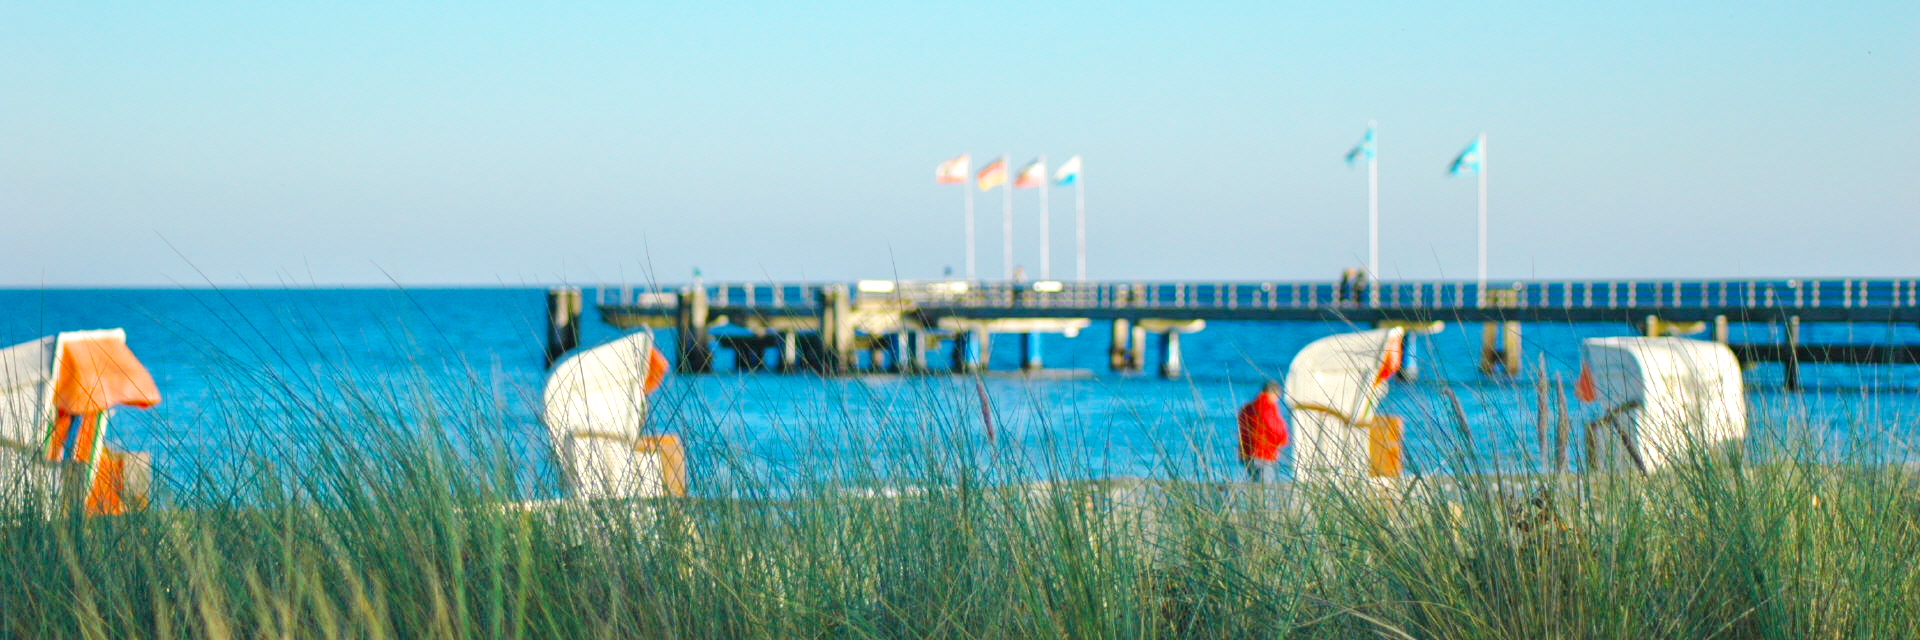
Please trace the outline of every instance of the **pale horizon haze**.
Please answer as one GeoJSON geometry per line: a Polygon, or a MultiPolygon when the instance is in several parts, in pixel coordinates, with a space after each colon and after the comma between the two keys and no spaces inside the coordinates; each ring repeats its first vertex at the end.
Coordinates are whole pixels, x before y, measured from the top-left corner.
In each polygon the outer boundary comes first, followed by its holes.
{"type": "MultiPolygon", "coordinates": [[[[1366,3],[717,3],[531,5],[0,4],[0,287],[521,285],[687,280],[697,266],[708,280],[928,279],[963,270],[961,187],[933,183],[937,163],[966,152],[977,168],[1005,152],[1017,168],[1042,153],[1053,163],[1084,156],[1093,279],[1328,280],[1366,261],[1366,172],[1342,161],[1373,119],[1379,123],[1382,274],[1389,278],[1472,278],[1475,266],[1475,179],[1448,177],[1447,165],[1475,135],[1486,132],[1493,278],[1920,277],[1920,3],[1366,3]]],[[[981,277],[1000,278],[1002,194],[976,191],[981,277]]],[[[1052,190],[1053,277],[1073,276],[1073,191],[1052,190]]],[[[1016,261],[1037,278],[1038,191],[1015,191],[1016,261]]]]}

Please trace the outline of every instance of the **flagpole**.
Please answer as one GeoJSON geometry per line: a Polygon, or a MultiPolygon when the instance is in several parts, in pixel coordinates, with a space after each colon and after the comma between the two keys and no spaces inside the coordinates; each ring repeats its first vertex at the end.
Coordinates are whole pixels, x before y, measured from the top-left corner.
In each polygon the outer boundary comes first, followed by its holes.
{"type": "MultiPolygon", "coordinates": [[[[1376,122],[1369,121],[1369,136],[1373,138],[1373,146],[1369,154],[1369,246],[1368,283],[1379,283],[1379,231],[1377,173],[1377,145],[1376,122]]],[[[1370,303],[1377,303],[1380,289],[1376,286],[1368,286],[1370,303]]]]}
{"type": "Polygon", "coordinates": [[[1478,240],[1479,248],[1478,271],[1479,298],[1482,305],[1488,300],[1487,283],[1488,279],[1487,260],[1487,185],[1488,153],[1485,133],[1483,131],[1478,140],[1479,160],[1477,171],[1479,181],[1478,240]]]}
{"type": "Polygon", "coordinates": [[[976,242],[974,200],[972,192],[975,186],[972,176],[972,169],[969,165],[964,172],[966,176],[962,183],[962,189],[964,194],[966,255],[966,276],[968,281],[976,281],[976,242]]]}
{"type": "Polygon", "coordinates": [[[1076,219],[1077,279],[1083,282],[1087,280],[1086,265],[1086,233],[1084,195],[1084,176],[1077,173],[1074,178],[1076,194],[1076,219]]]}
{"type": "Polygon", "coordinates": [[[1040,202],[1040,270],[1041,280],[1051,280],[1050,273],[1050,227],[1049,204],[1049,184],[1051,177],[1046,171],[1046,157],[1043,153],[1038,159],[1041,171],[1039,188],[1040,202]]]}
{"type": "Polygon", "coordinates": [[[1012,190],[1013,186],[1012,182],[1013,176],[1010,161],[1010,154],[1003,156],[1002,161],[1006,163],[1003,167],[1007,179],[1002,182],[1001,187],[1003,192],[1003,274],[1006,280],[1012,281],[1014,265],[1013,252],[1013,220],[1012,207],[1013,203],[1012,190]]]}

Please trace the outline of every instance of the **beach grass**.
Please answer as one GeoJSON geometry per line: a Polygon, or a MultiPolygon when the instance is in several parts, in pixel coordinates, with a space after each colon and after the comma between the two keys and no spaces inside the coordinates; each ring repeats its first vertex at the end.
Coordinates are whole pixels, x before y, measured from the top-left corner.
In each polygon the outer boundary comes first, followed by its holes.
{"type": "MultiPolygon", "coordinates": [[[[724,448],[703,449],[706,484],[691,498],[586,503],[559,499],[526,478],[528,448],[511,446],[516,427],[480,403],[421,389],[355,390],[350,386],[277,384],[218,419],[247,422],[237,433],[306,434],[221,444],[222,454],[164,471],[202,476],[144,513],[102,518],[12,504],[0,520],[0,636],[26,638],[679,638],[1269,638],[1906,638],[1920,636],[1920,495],[1913,472],[1888,453],[1856,448],[1840,459],[1784,445],[1768,453],[1701,456],[1656,473],[1500,474],[1473,468],[1471,446],[1423,464],[1424,480],[1357,486],[1251,486],[1221,479],[1079,478],[1055,468],[1050,456],[1004,451],[977,436],[979,416],[964,400],[929,395],[870,441],[893,456],[840,456],[774,472],[724,448]]],[[[682,428],[698,429],[701,413],[681,407],[682,428]]]]}

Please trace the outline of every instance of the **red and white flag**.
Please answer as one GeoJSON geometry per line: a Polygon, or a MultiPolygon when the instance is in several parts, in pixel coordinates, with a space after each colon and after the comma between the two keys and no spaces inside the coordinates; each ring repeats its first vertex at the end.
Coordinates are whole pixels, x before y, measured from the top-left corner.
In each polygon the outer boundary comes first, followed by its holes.
{"type": "Polygon", "coordinates": [[[1043,160],[1036,159],[1021,170],[1014,183],[1014,188],[1031,188],[1040,186],[1047,180],[1046,168],[1043,160]]]}
{"type": "Polygon", "coordinates": [[[966,153],[939,164],[936,170],[936,184],[963,184],[967,183],[970,166],[970,156],[966,153]]]}

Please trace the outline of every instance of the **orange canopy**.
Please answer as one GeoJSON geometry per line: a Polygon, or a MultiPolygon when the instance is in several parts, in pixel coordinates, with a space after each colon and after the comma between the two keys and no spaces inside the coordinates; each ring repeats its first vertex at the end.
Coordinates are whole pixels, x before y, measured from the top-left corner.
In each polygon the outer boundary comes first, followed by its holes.
{"type": "Polygon", "coordinates": [[[646,378],[644,382],[643,393],[650,394],[657,390],[662,383],[667,372],[671,365],[658,349],[650,346],[649,351],[649,360],[646,378]]]}
{"type": "Polygon", "coordinates": [[[89,337],[61,341],[59,375],[54,387],[54,405],[60,412],[70,415],[91,415],[117,406],[152,407],[161,399],[151,375],[127,347],[123,340],[114,338],[89,337]]]}

